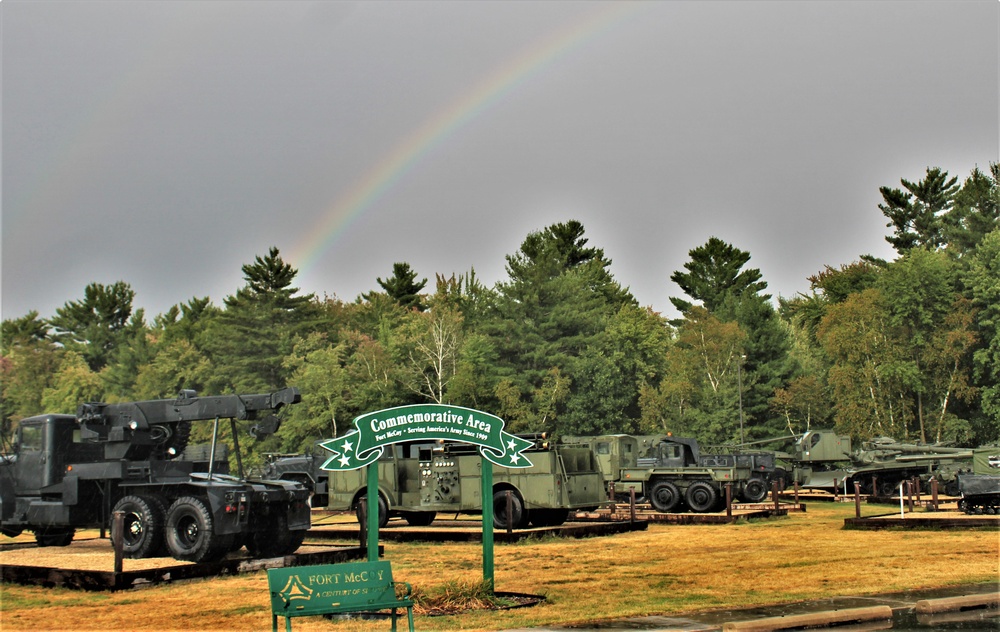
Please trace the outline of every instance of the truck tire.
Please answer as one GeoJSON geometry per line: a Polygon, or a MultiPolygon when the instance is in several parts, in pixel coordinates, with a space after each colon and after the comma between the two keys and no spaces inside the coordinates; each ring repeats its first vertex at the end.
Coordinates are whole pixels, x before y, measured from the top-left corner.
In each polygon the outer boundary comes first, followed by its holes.
{"type": "MultiPolygon", "coordinates": [[[[164,542],[165,514],[163,506],[159,500],[150,497],[129,495],[122,498],[115,504],[113,512],[124,512],[121,537],[124,557],[131,559],[141,559],[155,557],[162,552],[164,542]]],[[[111,537],[113,542],[118,535],[115,529],[115,521],[112,521],[111,537]]]]}
{"type": "Polygon", "coordinates": [[[264,528],[254,532],[246,539],[246,547],[251,556],[255,558],[273,558],[292,554],[301,546],[306,534],[306,530],[289,531],[288,526],[287,515],[280,512],[270,516],[267,520],[264,528]]]}
{"type": "MultiPolygon", "coordinates": [[[[378,497],[378,528],[383,528],[387,525],[389,518],[389,513],[387,504],[384,498],[380,494],[378,497]]],[[[362,522],[362,516],[361,509],[362,499],[359,499],[355,505],[356,517],[360,525],[362,522]]]]}
{"type": "MultiPolygon", "coordinates": [[[[493,496],[493,523],[495,529],[506,529],[508,526],[507,503],[507,490],[497,490],[493,496]]],[[[523,528],[527,522],[527,517],[522,500],[517,492],[511,490],[511,502],[510,523],[513,528],[523,528]]]]}
{"type": "Polygon", "coordinates": [[[227,553],[231,540],[223,538],[217,538],[214,533],[214,521],[211,513],[202,500],[191,496],[180,497],[173,503],[167,513],[165,537],[169,552],[175,559],[199,563],[217,560],[227,553]]]}
{"type": "Polygon", "coordinates": [[[413,526],[428,526],[432,524],[436,516],[436,512],[406,512],[403,516],[408,525],[413,526]]]}
{"type": "Polygon", "coordinates": [[[69,545],[72,541],[75,534],[75,529],[71,527],[50,527],[35,529],[35,536],[36,542],[39,547],[46,547],[55,546],[64,547],[69,545]]]}
{"type": "Polygon", "coordinates": [[[670,513],[676,511],[681,501],[682,496],[676,484],[668,480],[661,480],[654,483],[650,492],[650,502],[657,511],[663,513],[670,513]]]}
{"type": "Polygon", "coordinates": [[[549,527],[562,525],[567,520],[569,513],[568,509],[549,508],[551,509],[534,509],[529,512],[529,520],[531,525],[537,527],[549,527]]]}
{"type": "Polygon", "coordinates": [[[686,493],[686,501],[691,510],[697,513],[704,513],[712,511],[718,500],[719,496],[717,490],[709,483],[705,481],[696,481],[689,486],[686,493]]]}
{"type": "Polygon", "coordinates": [[[746,483],[741,493],[741,497],[745,502],[752,503],[758,503],[762,501],[767,497],[768,489],[766,482],[762,479],[758,478],[750,478],[746,483]]]}

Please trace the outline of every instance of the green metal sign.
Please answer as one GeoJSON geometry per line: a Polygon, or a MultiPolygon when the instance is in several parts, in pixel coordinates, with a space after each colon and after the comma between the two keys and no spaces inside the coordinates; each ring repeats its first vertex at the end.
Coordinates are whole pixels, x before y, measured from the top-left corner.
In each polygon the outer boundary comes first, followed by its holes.
{"type": "Polygon", "coordinates": [[[321,446],[333,454],[321,467],[325,470],[338,471],[358,469],[376,461],[382,454],[384,446],[407,441],[427,441],[444,440],[477,445],[482,456],[494,464],[510,468],[526,468],[532,465],[522,451],[532,446],[531,442],[504,431],[504,421],[498,417],[481,411],[460,407],[435,404],[424,404],[395,407],[359,416],[353,421],[356,430],[340,437],[322,442],[321,446]]]}

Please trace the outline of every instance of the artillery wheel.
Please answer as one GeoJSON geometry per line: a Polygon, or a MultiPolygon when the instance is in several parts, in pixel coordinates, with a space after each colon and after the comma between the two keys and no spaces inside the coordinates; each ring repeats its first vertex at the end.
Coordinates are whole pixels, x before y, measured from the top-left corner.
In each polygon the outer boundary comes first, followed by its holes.
{"type": "MultiPolygon", "coordinates": [[[[506,529],[508,526],[507,499],[506,490],[497,490],[493,496],[493,521],[495,529],[506,529]]],[[[524,507],[523,501],[517,492],[511,490],[510,517],[510,525],[514,528],[522,528],[526,526],[528,521],[528,517],[524,507]]]]}
{"type": "Polygon", "coordinates": [[[436,512],[409,512],[403,515],[408,525],[413,526],[428,526],[433,523],[436,516],[436,512]]]}
{"type": "Polygon", "coordinates": [[[75,534],[75,529],[71,527],[51,527],[35,530],[35,536],[36,542],[39,547],[57,546],[62,547],[68,546],[72,541],[75,534]]]}
{"type": "Polygon", "coordinates": [[[232,538],[219,538],[214,533],[214,517],[201,499],[190,496],[185,496],[176,500],[168,510],[165,535],[168,550],[175,559],[200,563],[217,560],[227,553],[232,543],[232,538]]]}
{"type": "MultiPolygon", "coordinates": [[[[165,512],[162,502],[154,497],[128,495],[122,498],[115,504],[113,512],[124,512],[121,537],[123,554],[127,559],[141,559],[155,557],[163,551],[165,523],[165,512]]],[[[113,542],[117,535],[113,521],[111,532],[113,542]]]]}
{"type": "Polygon", "coordinates": [[[753,503],[758,503],[762,501],[767,497],[768,489],[766,482],[762,479],[758,478],[751,478],[744,486],[741,496],[746,502],[753,503]]]}
{"type": "Polygon", "coordinates": [[[715,506],[718,500],[718,494],[715,488],[705,481],[696,481],[689,486],[686,493],[686,501],[691,510],[698,513],[703,513],[711,511],[715,506]]]}
{"type": "MultiPolygon", "coordinates": [[[[378,497],[378,528],[383,528],[387,525],[389,518],[388,504],[380,494],[378,497]]],[[[366,497],[362,496],[355,504],[355,512],[359,525],[363,523],[362,512],[362,501],[366,497]]]]}
{"type": "Polygon", "coordinates": [[[681,493],[676,484],[671,481],[662,480],[655,483],[652,488],[650,495],[650,501],[653,507],[658,511],[664,513],[670,513],[675,511],[681,502],[682,497],[681,493]]]}

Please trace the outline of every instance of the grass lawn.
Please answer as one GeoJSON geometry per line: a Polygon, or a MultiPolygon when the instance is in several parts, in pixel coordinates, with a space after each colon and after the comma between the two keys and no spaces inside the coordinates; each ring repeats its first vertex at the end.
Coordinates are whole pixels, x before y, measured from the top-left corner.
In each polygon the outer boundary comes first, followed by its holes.
{"type": "MultiPolygon", "coordinates": [[[[545,595],[545,602],[535,607],[498,611],[469,611],[455,616],[416,615],[417,630],[489,630],[563,624],[600,619],[658,614],[676,615],[698,611],[763,605],[834,596],[871,594],[969,583],[1000,582],[1000,534],[995,530],[860,531],[843,529],[843,520],[854,516],[854,504],[812,503],[807,512],[774,519],[723,525],[650,525],[648,531],[583,539],[550,538],[495,546],[496,591],[545,595]]],[[[265,572],[187,582],[119,593],[93,593],[3,584],[0,594],[0,628],[4,630],[270,630],[269,599],[265,572]]],[[[431,596],[455,585],[474,585],[482,579],[482,546],[477,543],[384,543],[386,559],[392,561],[395,579],[411,582],[417,592],[431,596]]],[[[386,630],[389,622],[314,618],[295,619],[293,629],[349,631],[386,630]]]]}

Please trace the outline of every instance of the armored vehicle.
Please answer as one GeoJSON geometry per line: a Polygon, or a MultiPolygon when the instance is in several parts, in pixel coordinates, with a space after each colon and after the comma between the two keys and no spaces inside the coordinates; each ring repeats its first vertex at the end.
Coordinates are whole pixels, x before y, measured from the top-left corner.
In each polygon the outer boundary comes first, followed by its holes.
{"type": "MultiPolygon", "coordinates": [[[[482,511],[481,475],[482,460],[473,445],[445,442],[407,442],[387,446],[378,464],[379,477],[378,496],[379,525],[384,526],[392,515],[402,516],[411,526],[426,526],[434,520],[437,512],[463,512],[476,513],[482,511]]],[[[501,529],[510,524],[517,529],[532,526],[555,526],[563,523],[571,510],[593,510],[606,501],[601,474],[591,450],[577,446],[550,445],[542,436],[519,435],[537,442],[523,454],[533,463],[529,468],[493,467],[493,497],[486,502],[493,502],[494,527],[501,529]]],[[[328,472],[329,509],[357,511],[366,492],[366,473],[361,470],[328,472]]]]}
{"type": "Polygon", "coordinates": [[[756,462],[751,458],[739,459],[734,455],[702,455],[696,439],[663,436],[656,439],[626,435],[593,436],[566,436],[561,439],[566,444],[584,445],[592,449],[600,466],[606,488],[613,484],[616,492],[630,493],[633,489],[638,497],[646,498],[657,511],[668,513],[690,510],[699,513],[715,511],[725,503],[725,485],[729,483],[735,496],[754,503],[766,497],[768,487],[766,475],[754,469],[759,465],[765,465],[763,460],[756,462]]]}
{"type": "Polygon", "coordinates": [[[794,458],[798,463],[809,466],[813,469],[807,487],[833,490],[835,485],[852,493],[855,481],[859,483],[862,493],[885,496],[891,495],[903,480],[920,479],[925,491],[929,491],[929,480],[935,477],[948,495],[958,495],[956,475],[963,465],[971,464],[972,453],[970,449],[928,444],[901,443],[887,437],[879,437],[863,443],[861,449],[852,449],[850,437],[839,435],[832,431],[808,431],[795,443],[794,458]]]}
{"type": "Polygon", "coordinates": [[[192,391],[183,391],[178,398],[109,404],[83,403],[75,415],[47,414],[20,420],[14,450],[0,461],[0,533],[12,537],[26,530],[34,532],[39,546],[67,546],[78,528],[112,528],[112,537],[121,537],[127,558],[159,557],[165,552],[179,560],[202,562],[214,560],[244,546],[255,557],[272,557],[296,551],[310,525],[309,492],[300,482],[251,480],[242,475],[236,420],[257,421],[249,430],[255,438],[277,431],[280,422],[275,413],[301,399],[297,388],[263,394],[199,397],[192,391]],[[239,473],[230,476],[227,462],[218,458],[219,419],[229,418],[239,473]],[[192,421],[214,420],[212,446],[190,450],[185,458],[192,421]],[[122,532],[118,533],[114,513],[123,513],[122,532]]]}

